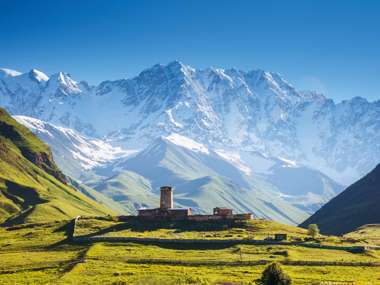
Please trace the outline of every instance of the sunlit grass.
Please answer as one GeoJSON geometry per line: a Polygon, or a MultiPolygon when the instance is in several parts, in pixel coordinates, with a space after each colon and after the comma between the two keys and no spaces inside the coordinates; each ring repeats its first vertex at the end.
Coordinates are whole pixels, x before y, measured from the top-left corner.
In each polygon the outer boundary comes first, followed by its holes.
{"type": "Polygon", "coordinates": [[[271,237],[273,238],[275,233],[287,233],[290,240],[294,239],[307,237],[307,231],[297,227],[280,224],[272,221],[260,220],[256,220],[236,222],[195,222],[191,221],[167,222],[155,222],[149,221],[145,222],[133,221],[123,222],[111,219],[107,220],[92,218],[80,218],[77,224],[76,231],[76,235],[80,236],[89,235],[135,237],[166,238],[211,239],[263,239],[271,237]]]}
{"type": "MultiPolygon", "coordinates": [[[[379,262],[379,255],[374,251],[357,254],[341,250],[316,249],[286,245],[244,245],[203,247],[198,245],[146,245],[130,243],[98,243],[91,245],[77,245],[64,242],[66,238],[66,222],[58,222],[30,225],[23,225],[11,228],[0,228],[0,284],[108,284],[165,285],[206,284],[211,285],[227,283],[244,285],[253,284],[260,276],[266,265],[252,265],[258,263],[275,261],[283,263],[282,267],[292,278],[295,284],[318,284],[322,281],[355,281],[357,285],[380,284],[380,267],[344,266],[322,266],[286,265],[287,261],[302,262],[338,262],[342,263],[379,262]]],[[[250,230],[264,236],[273,231],[284,230],[300,237],[306,234],[304,230],[265,221],[251,222],[248,228],[231,228],[218,231],[214,229],[209,231],[198,228],[200,235],[194,226],[188,232],[182,226],[181,233],[192,237],[203,238],[202,234],[218,234],[221,239],[232,235],[243,235],[250,230]]],[[[96,232],[119,223],[108,219],[99,220],[83,219],[82,224],[88,231],[96,232]]],[[[165,229],[151,229],[151,231],[170,236],[175,229],[167,225],[165,229]]],[[[143,236],[149,236],[150,231],[146,231],[143,236]]]]}

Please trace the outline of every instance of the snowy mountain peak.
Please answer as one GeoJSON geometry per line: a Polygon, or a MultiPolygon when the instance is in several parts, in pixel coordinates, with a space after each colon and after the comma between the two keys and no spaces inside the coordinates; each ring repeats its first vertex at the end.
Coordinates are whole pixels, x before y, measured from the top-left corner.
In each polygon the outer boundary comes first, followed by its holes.
{"type": "Polygon", "coordinates": [[[278,95],[287,95],[293,97],[298,97],[299,95],[298,93],[292,85],[284,79],[282,77],[280,74],[259,69],[255,70],[252,70],[246,73],[246,79],[251,85],[260,90],[271,90],[278,95]]]}
{"type": "Polygon", "coordinates": [[[181,61],[176,60],[171,62],[167,65],[167,68],[171,68],[173,69],[180,70],[184,73],[186,74],[190,74],[196,72],[196,69],[192,67],[181,62],[181,61]]]}
{"type": "Polygon", "coordinates": [[[31,69],[28,74],[31,79],[40,82],[44,82],[49,80],[49,77],[47,75],[40,71],[36,69],[31,69]]]}
{"type": "Polygon", "coordinates": [[[79,86],[78,83],[71,78],[70,74],[62,72],[60,72],[52,75],[51,76],[47,83],[47,86],[49,90],[59,90],[63,95],[67,95],[81,93],[82,91],[79,86]]]}
{"type": "Polygon", "coordinates": [[[0,79],[2,78],[18,76],[22,74],[22,73],[15,70],[4,68],[0,68],[0,79]]]}
{"type": "Polygon", "coordinates": [[[71,82],[76,83],[71,77],[68,73],[63,72],[59,72],[52,75],[51,76],[51,80],[53,80],[59,82],[59,83],[67,85],[71,83],[71,82]]]}
{"type": "Polygon", "coordinates": [[[181,61],[177,60],[173,60],[175,61],[170,62],[166,65],[163,66],[166,66],[167,68],[176,69],[181,69],[186,68],[186,64],[185,66],[181,61]]]}
{"type": "Polygon", "coordinates": [[[150,77],[157,77],[168,80],[176,78],[178,79],[182,79],[185,77],[191,77],[191,76],[195,71],[195,69],[189,66],[188,66],[177,60],[171,62],[166,65],[161,64],[157,64],[152,67],[147,69],[140,73],[139,77],[145,78],[149,76],[150,77]]]}

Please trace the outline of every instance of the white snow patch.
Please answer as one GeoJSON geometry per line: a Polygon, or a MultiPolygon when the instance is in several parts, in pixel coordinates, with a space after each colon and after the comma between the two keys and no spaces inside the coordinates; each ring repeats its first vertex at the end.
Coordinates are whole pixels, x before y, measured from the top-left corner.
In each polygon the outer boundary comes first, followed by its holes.
{"type": "Polygon", "coordinates": [[[165,111],[167,114],[171,123],[175,125],[175,126],[179,128],[183,128],[183,125],[180,123],[174,120],[172,112],[172,109],[167,110],[165,111]]]}
{"type": "Polygon", "coordinates": [[[34,78],[40,82],[43,81],[48,81],[49,79],[49,77],[44,73],[36,69],[32,69],[31,72],[31,73],[34,77],[34,78]]]}
{"type": "Polygon", "coordinates": [[[183,147],[189,149],[193,151],[202,153],[209,154],[209,151],[207,147],[187,137],[174,133],[164,138],[170,142],[183,147]]]}
{"type": "Polygon", "coordinates": [[[53,152],[57,149],[61,151],[65,149],[70,153],[73,158],[77,160],[83,169],[88,170],[98,166],[104,165],[110,162],[121,158],[125,158],[137,152],[136,150],[127,150],[120,147],[114,146],[102,140],[83,136],[71,129],[54,125],[31,117],[23,116],[13,116],[17,121],[25,126],[39,136],[52,148],[53,152]]]}
{"type": "Polygon", "coordinates": [[[0,68],[1,73],[0,74],[1,75],[2,72],[7,78],[8,76],[11,77],[17,76],[22,74],[22,73],[15,70],[4,68],[0,68]]]}
{"type": "Polygon", "coordinates": [[[35,132],[44,133],[52,137],[54,136],[48,131],[46,127],[47,123],[38,119],[26,116],[19,115],[13,117],[14,119],[26,127],[30,130],[35,132]]]}
{"type": "Polygon", "coordinates": [[[287,168],[285,167],[292,168],[297,168],[298,166],[296,162],[296,161],[291,160],[283,158],[284,157],[278,157],[278,159],[286,163],[287,164],[282,165],[282,167],[287,168]]]}
{"type": "Polygon", "coordinates": [[[252,174],[252,170],[242,161],[239,153],[233,152],[228,152],[224,150],[220,149],[219,149],[215,151],[215,152],[224,159],[230,162],[248,176],[249,176],[252,174]]]}

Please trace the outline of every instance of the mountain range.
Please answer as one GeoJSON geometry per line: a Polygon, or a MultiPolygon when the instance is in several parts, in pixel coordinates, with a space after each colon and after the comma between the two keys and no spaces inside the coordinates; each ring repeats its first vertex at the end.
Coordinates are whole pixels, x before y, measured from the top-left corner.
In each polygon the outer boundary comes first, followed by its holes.
{"type": "Polygon", "coordinates": [[[321,171],[341,184],[348,185],[375,167],[380,159],[379,143],[380,113],[380,101],[369,102],[365,99],[358,97],[338,103],[319,94],[309,91],[299,91],[277,73],[260,70],[254,70],[246,72],[234,69],[209,68],[201,70],[193,68],[175,60],[167,65],[156,65],[143,71],[135,78],[101,82],[98,86],[91,86],[84,81],[77,82],[69,74],[61,72],[48,76],[34,69],[26,74],[4,68],[0,72],[0,105],[6,108],[12,115],[24,115],[76,130],[85,135],[104,139],[113,144],[131,149],[148,145],[158,137],[177,133],[210,146],[255,151],[271,156],[293,160],[321,171]]]}
{"type": "Polygon", "coordinates": [[[20,122],[27,126],[51,147],[56,161],[65,173],[119,203],[128,211],[135,211],[138,207],[154,205],[157,201],[157,186],[170,183],[177,186],[177,200],[180,205],[191,206],[201,212],[210,211],[210,201],[219,201],[240,211],[253,209],[258,215],[291,223],[297,223],[339,193],[342,189],[366,173],[380,161],[379,135],[380,121],[380,101],[371,102],[359,97],[337,103],[313,91],[299,91],[277,73],[260,70],[245,71],[213,68],[196,69],[177,61],[164,65],[154,65],[133,78],[102,82],[94,87],[83,81],[77,82],[69,74],[62,72],[48,76],[38,70],[22,73],[8,69],[0,69],[0,103],[20,122]]]}

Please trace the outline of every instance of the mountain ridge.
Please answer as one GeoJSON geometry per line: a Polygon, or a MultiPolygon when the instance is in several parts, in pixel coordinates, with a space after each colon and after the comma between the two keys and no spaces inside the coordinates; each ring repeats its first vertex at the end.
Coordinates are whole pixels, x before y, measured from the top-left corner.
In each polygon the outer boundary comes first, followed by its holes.
{"type": "Polygon", "coordinates": [[[380,101],[369,102],[365,99],[357,97],[337,103],[315,92],[299,91],[278,73],[255,70],[246,72],[233,69],[220,69],[216,68],[196,69],[176,61],[165,65],[156,65],[143,71],[133,78],[102,82],[96,86],[89,86],[84,82],[77,82],[66,74],[64,80],[55,79],[55,84],[50,83],[51,90],[45,86],[55,78],[41,82],[24,82],[25,78],[16,72],[7,72],[8,76],[0,76],[0,105],[4,106],[14,115],[24,115],[34,117],[58,125],[74,129],[83,134],[105,139],[115,145],[131,148],[146,146],[157,137],[177,133],[213,147],[227,145],[235,148],[258,151],[266,155],[298,161],[317,169],[342,184],[347,185],[366,173],[380,161],[379,140],[376,130],[380,128],[380,101]]]}

